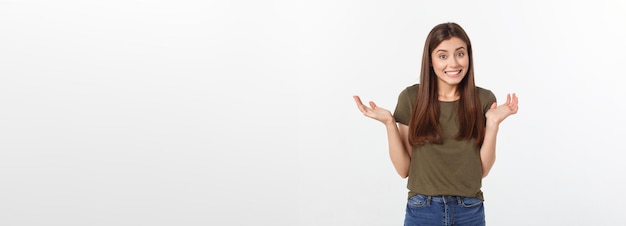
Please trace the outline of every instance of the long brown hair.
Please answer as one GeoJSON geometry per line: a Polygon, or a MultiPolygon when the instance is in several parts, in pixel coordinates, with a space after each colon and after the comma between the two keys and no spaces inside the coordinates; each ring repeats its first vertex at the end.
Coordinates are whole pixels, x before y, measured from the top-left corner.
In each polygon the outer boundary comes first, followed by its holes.
{"type": "Polygon", "coordinates": [[[432,66],[431,53],[440,43],[453,37],[457,37],[465,42],[467,46],[467,52],[469,59],[469,65],[467,73],[463,79],[458,85],[457,90],[460,96],[458,107],[458,116],[459,130],[456,140],[475,139],[477,146],[481,146],[484,138],[485,128],[485,121],[474,80],[473,61],[471,42],[468,36],[461,26],[455,23],[443,23],[434,27],[427,36],[423,52],[422,63],[419,88],[415,104],[412,110],[412,117],[409,124],[409,140],[411,145],[415,146],[429,143],[434,144],[442,144],[443,142],[441,135],[442,129],[439,121],[440,109],[438,99],[438,93],[437,78],[432,66]]]}

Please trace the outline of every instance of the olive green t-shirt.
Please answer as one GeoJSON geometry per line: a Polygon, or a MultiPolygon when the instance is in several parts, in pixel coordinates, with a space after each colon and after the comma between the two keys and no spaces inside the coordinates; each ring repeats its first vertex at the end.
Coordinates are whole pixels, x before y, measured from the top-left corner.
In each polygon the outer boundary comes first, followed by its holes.
{"type": "MultiPolygon", "coordinates": [[[[481,188],[482,174],[481,159],[475,143],[475,139],[465,140],[455,140],[458,133],[457,112],[458,101],[439,101],[440,109],[439,121],[442,129],[443,144],[427,144],[413,147],[408,179],[409,197],[418,194],[431,196],[446,195],[483,198],[481,188]]],[[[398,123],[409,125],[412,111],[417,95],[419,85],[415,84],[406,88],[400,93],[394,114],[395,119],[398,123]]],[[[496,100],[495,96],[491,91],[477,87],[478,94],[483,110],[483,115],[496,100]]]]}

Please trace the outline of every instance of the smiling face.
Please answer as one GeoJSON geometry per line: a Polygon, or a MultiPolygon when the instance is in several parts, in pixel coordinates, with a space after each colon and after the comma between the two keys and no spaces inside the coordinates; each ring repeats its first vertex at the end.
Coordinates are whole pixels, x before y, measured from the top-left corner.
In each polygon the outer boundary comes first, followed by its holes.
{"type": "Polygon", "coordinates": [[[449,39],[442,41],[434,50],[431,54],[432,67],[437,77],[437,81],[439,89],[455,89],[463,79],[467,73],[469,66],[469,57],[466,43],[458,37],[453,37],[449,39]]]}

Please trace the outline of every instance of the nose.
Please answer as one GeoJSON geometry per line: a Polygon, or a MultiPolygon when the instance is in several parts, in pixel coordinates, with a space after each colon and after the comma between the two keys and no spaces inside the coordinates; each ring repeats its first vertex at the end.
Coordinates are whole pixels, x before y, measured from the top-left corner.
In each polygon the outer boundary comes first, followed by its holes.
{"type": "Polygon", "coordinates": [[[459,66],[460,65],[459,62],[460,59],[456,58],[458,57],[453,57],[453,59],[450,66],[455,67],[459,66]]]}

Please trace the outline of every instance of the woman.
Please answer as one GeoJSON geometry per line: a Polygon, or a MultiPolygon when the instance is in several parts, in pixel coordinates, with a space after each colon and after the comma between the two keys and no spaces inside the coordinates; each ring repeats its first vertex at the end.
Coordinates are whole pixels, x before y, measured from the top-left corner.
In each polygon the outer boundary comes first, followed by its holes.
{"type": "Polygon", "coordinates": [[[405,219],[405,225],[485,225],[481,180],[488,174],[495,161],[496,139],[499,125],[504,119],[518,112],[518,100],[515,94],[507,94],[507,101],[498,107],[494,94],[490,91],[476,86],[474,82],[472,51],[471,43],[465,31],[457,23],[444,23],[434,27],[427,37],[422,58],[422,65],[420,83],[408,87],[401,92],[393,116],[389,110],[379,107],[373,102],[369,102],[369,107],[364,105],[358,96],[354,96],[358,108],[366,116],[381,122],[386,126],[390,158],[398,174],[403,178],[408,177],[409,198],[407,204],[405,219]]]}

